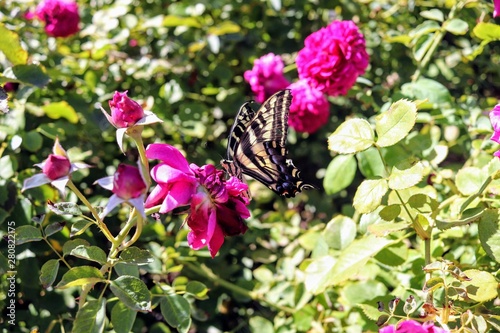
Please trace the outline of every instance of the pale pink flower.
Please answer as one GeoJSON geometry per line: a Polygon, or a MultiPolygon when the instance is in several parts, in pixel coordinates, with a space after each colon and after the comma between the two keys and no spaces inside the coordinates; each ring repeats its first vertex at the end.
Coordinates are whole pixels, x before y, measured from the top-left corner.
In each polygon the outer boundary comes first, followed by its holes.
{"type": "Polygon", "coordinates": [[[330,105],[324,94],[320,91],[310,86],[306,80],[299,80],[288,87],[292,92],[293,97],[288,120],[288,124],[298,132],[314,133],[322,126],[326,124],[329,118],[330,105]]]}
{"type": "Polygon", "coordinates": [[[255,60],[252,70],[245,71],[244,76],[245,80],[250,84],[252,90],[256,97],[255,98],[257,102],[261,103],[278,91],[286,88],[290,83],[284,76],[283,72],[284,64],[280,56],[270,53],[259,58],[255,60]]]}
{"type": "Polygon", "coordinates": [[[304,48],[299,51],[296,61],[299,77],[301,79],[307,79],[313,87],[331,96],[345,95],[350,88],[354,85],[358,76],[364,73],[368,65],[369,57],[366,51],[365,40],[355,23],[351,21],[334,21],[329,25],[313,33],[306,38],[304,48]]]}
{"type": "MultiPolygon", "coordinates": [[[[78,6],[76,2],[69,0],[45,0],[36,7],[35,16],[42,21],[45,22],[45,30],[47,35],[55,37],[67,37],[76,33],[79,31],[79,27],[80,17],[78,11],[78,6]]],[[[27,17],[31,17],[28,14],[27,17]]]]}

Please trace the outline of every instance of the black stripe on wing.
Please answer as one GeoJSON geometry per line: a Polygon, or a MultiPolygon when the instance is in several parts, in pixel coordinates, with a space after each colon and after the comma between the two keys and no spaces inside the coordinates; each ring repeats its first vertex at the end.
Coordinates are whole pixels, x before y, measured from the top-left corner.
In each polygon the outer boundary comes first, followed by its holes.
{"type": "Polygon", "coordinates": [[[221,162],[229,174],[242,178],[242,173],[247,175],[261,182],[280,195],[291,198],[304,189],[314,188],[314,186],[306,183],[300,178],[300,172],[293,164],[292,160],[287,158],[286,140],[288,127],[288,116],[292,98],[291,90],[282,90],[270,97],[256,112],[246,103],[240,108],[230,132],[227,151],[227,159],[221,162]]]}

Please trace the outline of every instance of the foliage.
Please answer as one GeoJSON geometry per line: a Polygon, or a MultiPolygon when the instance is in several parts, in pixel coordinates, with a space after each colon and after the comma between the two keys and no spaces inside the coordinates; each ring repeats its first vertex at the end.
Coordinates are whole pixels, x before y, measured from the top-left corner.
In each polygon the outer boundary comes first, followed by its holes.
{"type": "Polygon", "coordinates": [[[328,332],[370,332],[403,319],[432,320],[447,330],[477,332],[500,331],[498,273],[500,260],[499,193],[500,160],[492,156],[497,147],[489,140],[492,131],[487,113],[497,102],[499,87],[500,28],[492,16],[493,4],[487,1],[306,1],[274,0],[183,2],[102,0],[89,5],[80,1],[81,32],[67,39],[47,37],[40,21],[27,20],[24,15],[36,3],[7,1],[0,13],[0,59],[2,67],[0,82],[20,83],[19,89],[9,92],[9,111],[0,115],[0,229],[5,241],[0,242],[0,308],[8,314],[10,278],[15,273],[16,333],[38,328],[40,332],[138,332],[203,331],[328,332]],[[330,97],[331,115],[328,124],[313,134],[289,133],[288,148],[303,178],[323,188],[302,193],[293,199],[280,199],[259,183],[249,180],[252,215],[245,235],[227,238],[218,255],[213,260],[206,249],[194,251],[187,245],[186,212],[180,208],[170,214],[149,216],[144,224],[131,218],[130,206],[123,204],[102,222],[96,217],[106,204],[110,192],[94,185],[94,181],[113,174],[121,162],[135,165],[142,155],[143,143],[165,142],[182,150],[190,163],[218,165],[225,151],[227,132],[239,107],[252,94],[242,75],[258,57],[271,52],[283,56],[287,79],[297,80],[294,60],[306,37],[336,19],[353,20],[364,34],[370,59],[369,69],[346,96],[330,97]],[[116,143],[115,132],[99,109],[100,103],[106,109],[115,91],[124,91],[164,121],[145,127],[140,138],[125,137],[122,154],[116,143]],[[47,158],[57,136],[71,159],[93,165],[71,174],[71,192],[65,197],[48,184],[21,192],[23,181],[38,172],[33,166],[47,158]],[[14,228],[16,259],[8,255],[14,228]]]}

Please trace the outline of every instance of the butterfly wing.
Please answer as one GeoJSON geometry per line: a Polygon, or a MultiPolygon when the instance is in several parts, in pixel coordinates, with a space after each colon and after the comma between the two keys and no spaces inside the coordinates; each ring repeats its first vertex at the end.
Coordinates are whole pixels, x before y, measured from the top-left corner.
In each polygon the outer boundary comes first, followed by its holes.
{"type": "Polygon", "coordinates": [[[280,195],[293,198],[297,192],[315,186],[305,183],[300,177],[300,172],[293,164],[292,160],[287,158],[286,140],[288,127],[288,116],[292,98],[291,90],[282,90],[270,97],[255,113],[246,102],[240,109],[230,134],[227,153],[228,157],[223,164],[230,174],[240,177],[242,173],[247,175],[261,182],[280,195]]]}

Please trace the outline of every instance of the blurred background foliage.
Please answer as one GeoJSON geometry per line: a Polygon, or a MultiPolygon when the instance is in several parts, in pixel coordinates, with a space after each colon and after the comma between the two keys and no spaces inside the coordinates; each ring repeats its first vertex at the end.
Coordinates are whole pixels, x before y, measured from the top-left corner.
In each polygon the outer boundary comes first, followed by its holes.
{"type": "MultiPolygon", "coordinates": [[[[352,205],[352,198],[363,177],[359,170],[351,184],[341,191],[322,189],[323,179],[332,157],[325,139],[346,119],[355,117],[372,118],[401,97],[420,99],[430,98],[429,117],[420,119],[421,127],[430,119],[441,128],[450,151],[447,162],[453,171],[475,156],[474,138],[483,140],[491,129],[483,112],[495,104],[500,93],[500,45],[492,42],[476,55],[481,40],[471,32],[478,22],[492,16],[492,3],[471,1],[455,15],[467,25],[457,33],[446,33],[423,75],[441,83],[436,104],[428,90],[405,89],[422,62],[422,47],[434,32],[432,22],[439,25],[439,12],[446,17],[456,2],[451,0],[379,1],[364,0],[352,1],[261,0],[239,1],[79,1],[82,31],[64,40],[47,37],[40,22],[23,18],[25,13],[35,8],[36,2],[6,0],[0,10],[1,28],[16,32],[29,57],[25,76],[19,67],[13,80],[11,62],[0,52],[1,82],[20,82],[19,88],[10,93],[10,112],[0,116],[1,157],[0,162],[0,224],[14,219],[17,227],[32,224],[31,218],[46,211],[45,200],[62,201],[54,187],[45,186],[20,193],[23,180],[37,172],[32,166],[47,157],[57,136],[72,158],[91,164],[93,168],[73,173],[73,180],[96,205],[103,205],[109,194],[92,184],[97,179],[111,174],[120,162],[136,163],[136,149],[126,143],[124,156],[115,144],[115,133],[98,108],[99,102],[106,110],[114,92],[128,90],[128,95],[165,121],[145,129],[144,143],[165,142],[181,148],[191,163],[218,165],[225,152],[227,132],[240,105],[253,96],[242,72],[251,68],[254,60],[270,52],[282,55],[288,80],[297,80],[294,58],[308,35],[336,19],[355,20],[366,38],[371,66],[347,96],[331,98],[331,118],[328,124],[312,135],[289,132],[289,151],[304,178],[320,187],[318,191],[308,191],[292,199],[281,199],[258,183],[250,181],[253,198],[247,234],[227,239],[218,256],[212,260],[206,251],[192,251],[187,245],[183,210],[148,222],[137,246],[148,249],[155,257],[155,262],[134,271],[152,290],[163,284],[182,294],[188,281],[202,281],[208,288],[208,297],[184,295],[191,307],[193,321],[192,332],[324,332],[354,332],[377,331],[376,321],[359,304],[407,296],[410,288],[421,289],[424,277],[423,260],[415,246],[401,242],[370,260],[353,281],[344,281],[315,295],[304,287],[304,268],[317,250],[319,230],[333,237],[320,244],[330,253],[342,250],[336,240],[365,234],[370,215],[360,220],[352,205]],[[339,213],[352,217],[356,224],[344,221],[324,226],[339,213]]],[[[75,289],[43,289],[38,278],[42,264],[55,257],[47,242],[18,245],[18,299],[16,332],[27,332],[36,325],[43,332],[68,331],[75,313],[75,289]]],[[[477,240],[473,230],[445,236],[448,250],[468,262],[476,262],[477,240]],[[458,235],[463,243],[454,245],[458,235]]],[[[176,330],[165,323],[158,306],[150,313],[139,313],[132,332],[167,332],[176,330]]],[[[59,251],[70,236],[71,217],[65,229],[49,238],[50,245],[59,251]]],[[[106,220],[109,228],[115,234],[126,216],[125,208],[106,220]]],[[[106,239],[91,228],[82,236],[91,244],[106,247],[106,239]]],[[[6,258],[0,255],[2,271],[6,271],[6,258]]],[[[61,221],[61,216],[51,216],[52,221],[61,221]]],[[[0,301],[0,308],[5,308],[5,299],[0,301]]],[[[483,150],[492,146],[482,142],[483,150]]]]}

